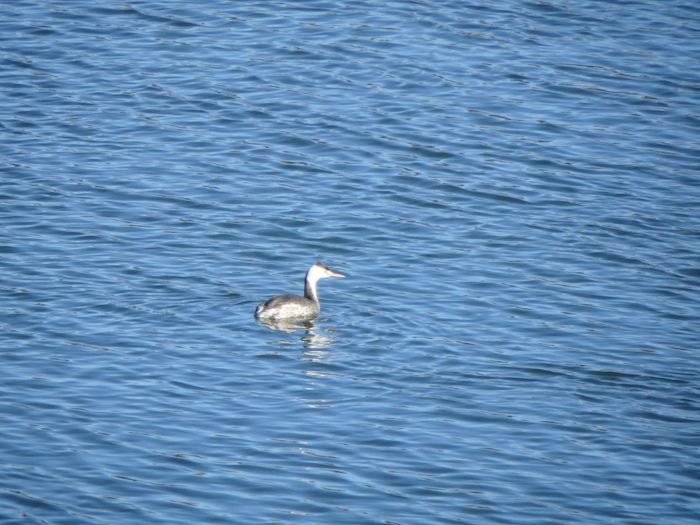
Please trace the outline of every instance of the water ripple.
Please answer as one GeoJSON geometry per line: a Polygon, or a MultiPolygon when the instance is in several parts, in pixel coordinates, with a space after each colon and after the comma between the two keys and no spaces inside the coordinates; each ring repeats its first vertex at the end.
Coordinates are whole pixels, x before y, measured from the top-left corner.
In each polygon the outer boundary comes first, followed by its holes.
{"type": "Polygon", "coordinates": [[[47,6],[24,0],[0,15],[0,134],[0,294],[0,342],[5,374],[0,390],[0,515],[13,522],[322,523],[695,523],[698,507],[697,399],[698,211],[697,17],[689,2],[623,4],[506,2],[496,6],[453,3],[237,4],[151,3],[47,6]],[[251,317],[257,302],[279,292],[301,293],[304,270],[317,258],[349,275],[340,285],[321,285],[322,316],[311,326],[269,330],[251,317]]]}

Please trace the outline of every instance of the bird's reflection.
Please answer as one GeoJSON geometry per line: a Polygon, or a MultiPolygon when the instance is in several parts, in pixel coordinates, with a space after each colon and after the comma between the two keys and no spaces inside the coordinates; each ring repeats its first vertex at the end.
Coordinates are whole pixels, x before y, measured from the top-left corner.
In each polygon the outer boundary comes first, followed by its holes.
{"type": "MultiPolygon", "coordinates": [[[[284,332],[289,334],[300,333],[299,339],[304,347],[303,354],[299,357],[304,364],[302,372],[305,378],[305,386],[303,394],[299,399],[307,408],[318,409],[328,409],[333,405],[326,389],[323,385],[332,374],[327,365],[332,355],[329,349],[335,344],[335,339],[327,333],[336,331],[333,327],[322,330],[312,320],[300,323],[278,322],[274,323],[258,321],[273,330],[284,332]]],[[[289,337],[278,341],[278,345],[286,345],[295,344],[289,337]]]]}
{"type": "Polygon", "coordinates": [[[318,350],[331,347],[334,343],[334,339],[328,335],[321,332],[313,321],[296,322],[282,321],[264,321],[260,320],[258,322],[273,330],[289,333],[294,333],[301,332],[300,341],[309,349],[314,350],[318,350]]]}

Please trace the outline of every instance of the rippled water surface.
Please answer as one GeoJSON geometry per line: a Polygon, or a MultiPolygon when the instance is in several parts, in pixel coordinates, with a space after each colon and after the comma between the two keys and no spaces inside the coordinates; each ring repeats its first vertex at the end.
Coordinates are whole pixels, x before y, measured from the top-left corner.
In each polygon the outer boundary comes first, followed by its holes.
{"type": "Polygon", "coordinates": [[[700,305],[700,9],[691,1],[371,2],[93,2],[6,2],[0,15],[0,514],[1,523],[71,524],[164,523],[442,524],[694,524],[700,519],[700,305]],[[322,315],[309,329],[281,331],[254,322],[255,304],[277,293],[302,291],[304,271],[318,258],[349,278],[321,282],[322,315]]]}

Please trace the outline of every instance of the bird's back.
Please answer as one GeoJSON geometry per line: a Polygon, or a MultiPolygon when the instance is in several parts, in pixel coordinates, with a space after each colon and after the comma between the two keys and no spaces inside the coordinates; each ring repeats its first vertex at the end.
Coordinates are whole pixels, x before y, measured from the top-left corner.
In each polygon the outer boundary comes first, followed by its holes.
{"type": "Polygon", "coordinates": [[[312,319],[318,315],[319,311],[319,304],[307,298],[295,295],[286,294],[274,297],[259,305],[256,310],[256,317],[262,320],[287,319],[312,319]]]}

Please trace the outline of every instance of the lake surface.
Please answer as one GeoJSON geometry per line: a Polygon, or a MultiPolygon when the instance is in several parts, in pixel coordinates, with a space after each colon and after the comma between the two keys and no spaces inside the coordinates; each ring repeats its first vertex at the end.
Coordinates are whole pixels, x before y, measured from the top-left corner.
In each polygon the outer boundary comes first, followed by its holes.
{"type": "Polygon", "coordinates": [[[700,8],[691,1],[413,2],[95,2],[5,2],[0,18],[0,520],[1,524],[518,524],[697,524],[700,515],[700,8]],[[254,306],[277,293],[303,291],[303,273],[317,259],[349,277],[320,283],[321,317],[308,329],[275,331],[254,321],[254,306]]]}

